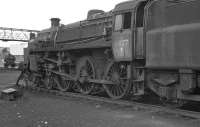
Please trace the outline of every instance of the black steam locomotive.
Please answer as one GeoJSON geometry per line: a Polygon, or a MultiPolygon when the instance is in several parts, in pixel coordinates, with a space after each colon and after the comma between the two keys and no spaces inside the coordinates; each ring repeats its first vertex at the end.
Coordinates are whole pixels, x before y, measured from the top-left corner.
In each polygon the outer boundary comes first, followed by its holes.
{"type": "Polygon", "coordinates": [[[105,12],[101,10],[90,10],[86,20],[66,25],[59,24],[60,19],[56,18],[51,18],[51,27],[39,32],[36,38],[31,39],[25,55],[27,76],[28,82],[24,85],[33,85],[39,87],[44,87],[48,89],[57,89],[61,91],[77,91],[83,94],[90,94],[104,89],[108,95],[115,100],[129,96],[137,96],[147,94],[146,90],[150,90],[160,97],[168,101],[179,102],[179,100],[187,100],[200,101],[200,23],[200,0],[133,0],[117,4],[113,10],[109,12],[105,12]]]}

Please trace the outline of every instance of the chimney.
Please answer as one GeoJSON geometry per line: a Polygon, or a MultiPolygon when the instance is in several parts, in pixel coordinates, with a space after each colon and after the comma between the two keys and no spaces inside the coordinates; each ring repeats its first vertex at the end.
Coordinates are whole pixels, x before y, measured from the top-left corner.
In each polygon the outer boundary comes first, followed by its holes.
{"type": "Polygon", "coordinates": [[[30,33],[30,40],[35,39],[36,36],[35,33],[30,33]]]}
{"type": "Polygon", "coordinates": [[[50,19],[51,21],[51,27],[58,27],[60,25],[59,21],[60,23],[60,19],[58,18],[52,18],[50,19]]]}

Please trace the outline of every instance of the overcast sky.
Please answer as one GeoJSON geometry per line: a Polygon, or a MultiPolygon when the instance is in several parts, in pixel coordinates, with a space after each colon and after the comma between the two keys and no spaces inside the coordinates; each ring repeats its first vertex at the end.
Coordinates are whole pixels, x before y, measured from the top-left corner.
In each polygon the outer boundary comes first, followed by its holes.
{"type": "Polygon", "coordinates": [[[65,24],[78,21],[78,20],[82,20],[86,18],[88,10],[93,9],[101,9],[105,11],[109,11],[109,10],[113,9],[116,4],[121,2],[125,0],[1,0],[1,4],[0,11],[1,12],[0,25],[2,27],[13,27],[17,28],[34,29],[39,30],[50,26],[49,18],[54,17],[58,17],[60,18],[62,23],[65,24]]]}
{"type": "MultiPolygon", "coordinates": [[[[0,0],[1,4],[0,10],[1,14],[0,21],[0,27],[4,27],[19,28],[28,29],[39,30],[50,27],[50,23],[49,19],[53,17],[57,17],[61,19],[61,24],[66,24],[82,20],[86,18],[88,10],[93,9],[101,9],[105,11],[109,11],[114,8],[115,5],[121,2],[126,1],[124,0],[0,0]]],[[[2,46],[7,46],[9,42],[3,42],[1,43],[0,44],[2,46]]]]}

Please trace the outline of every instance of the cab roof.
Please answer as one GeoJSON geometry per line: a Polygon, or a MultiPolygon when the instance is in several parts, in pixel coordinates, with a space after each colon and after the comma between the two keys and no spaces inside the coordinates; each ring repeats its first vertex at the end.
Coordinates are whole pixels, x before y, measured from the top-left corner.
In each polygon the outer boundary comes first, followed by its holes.
{"type": "Polygon", "coordinates": [[[137,5],[141,2],[148,1],[146,0],[131,0],[123,2],[122,2],[116,5],[114,9],[114,13],[115,12],[126,10],[135,9],[133,8],[137,7],[137,5]]]}

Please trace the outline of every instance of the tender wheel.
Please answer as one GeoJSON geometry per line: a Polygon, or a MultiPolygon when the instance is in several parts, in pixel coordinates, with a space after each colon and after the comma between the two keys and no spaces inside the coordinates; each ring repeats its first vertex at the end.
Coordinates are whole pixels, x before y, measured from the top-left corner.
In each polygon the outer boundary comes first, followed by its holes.
{"type": "Polygon", "coordinates": [[[90,94],[94,89],[94,84],[89,82],[88,80],[91,79],[95,79],[95,70],[92,60],[92,58],[87,56],[86,57],[82,57],[78,62],[77,69],[77,76],[79,81],[77,81],[77,86],[79,90],[82,94],[90,94]]]}
{"type": "Polygon", "coordinates": [[[109,96],[113,99],[120,99],[126,97],[127,97],[130,92],[130,83],[127,77],[127,65],[114,62],[111,62],[108,66],[106,71],[105,74],[105,80],[108,80],[114,83],[115,84],[103,84],[103,86],[109,96]]]}
{"type": "Polygon", "coordinates": [[[70,80],[66,80],[64,77],[60,76],[56,76],[55,79],[55,83],[56,83],[59,90],[65,92],[66,91],[70,91],[72,87],[73,83],[74,82],[70,80]]]}
{"type": "Polygon", "coordinates": [[[54,83],[54,78],[52,74],[48,75],[46,75],[44,79],[44,84],[47,89],[50,90],[52,89],[55,82],[54,83]]]}

